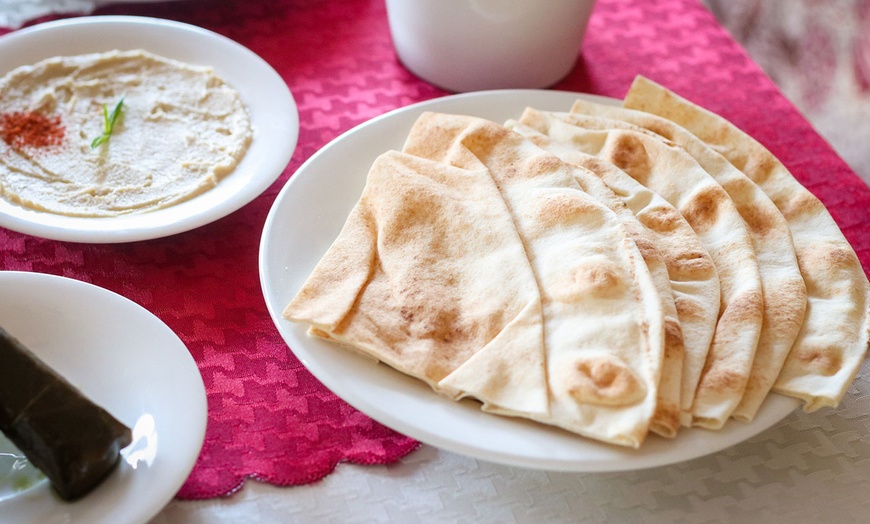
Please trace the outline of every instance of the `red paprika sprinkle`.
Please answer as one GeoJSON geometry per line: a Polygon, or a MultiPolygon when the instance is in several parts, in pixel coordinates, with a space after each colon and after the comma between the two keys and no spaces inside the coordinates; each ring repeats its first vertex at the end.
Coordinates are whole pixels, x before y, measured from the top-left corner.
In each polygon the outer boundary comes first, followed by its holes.
{"type": "Polygon", "coordinates": [[[20,149],[24,147],[39,148],[60,145],[64,137],[65,131],[59,115],[52,117],[36,112],[29,111],[23,112],[16,111],[0,115],[0,137],[9,146],[20,149]]]}

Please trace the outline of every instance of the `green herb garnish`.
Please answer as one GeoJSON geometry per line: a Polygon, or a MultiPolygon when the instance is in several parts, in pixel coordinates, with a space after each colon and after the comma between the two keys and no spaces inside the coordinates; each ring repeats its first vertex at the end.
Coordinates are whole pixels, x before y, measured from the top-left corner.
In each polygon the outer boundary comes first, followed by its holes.
{"type": "Polygon", "coordinates": [[[100,136],[96,137],[91,143],[91,149],[95,148],[108,141],[110,138],[116,123],[121,114],[124,99],[123,95],[110,114],[109,113],[106,104],[103,104],[103,115],[104,119],[103,132],[100,136]]]}

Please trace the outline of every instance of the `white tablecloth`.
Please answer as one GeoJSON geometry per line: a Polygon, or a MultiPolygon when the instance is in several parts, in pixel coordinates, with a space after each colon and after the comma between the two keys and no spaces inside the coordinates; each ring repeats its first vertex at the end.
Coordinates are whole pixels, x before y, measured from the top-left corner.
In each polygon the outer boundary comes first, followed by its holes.
{"type": "Polygon", "coordinates": [[[870,365],[866,362],[840,407],[807,414],[798,410],[772,428],[747,441],[715,454],[674,465],[632,472],[595,474],[541,472],[492,464],[424,446],[393,466],[363,466],[343,464],[321,482],[297,487],[279,488],[252,481],[230,498],[205,501],[173,501],[153,520],[153,524],[205,523],[333,522],[342,523],[398,522],[539,523],[598,522],[691,523],[870,523],[870,365]]]}

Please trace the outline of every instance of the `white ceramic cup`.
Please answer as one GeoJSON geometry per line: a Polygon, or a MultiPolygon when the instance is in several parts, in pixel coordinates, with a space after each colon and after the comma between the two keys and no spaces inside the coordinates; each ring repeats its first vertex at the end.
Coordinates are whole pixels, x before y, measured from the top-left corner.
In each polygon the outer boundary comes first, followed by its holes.
{"type": "Polygon", "coordinates": [[[578,57],[594,0],[386,0],[390,30],[398,58],[404,66],[417,76],[444,89],[456,92],[509,88],[543,88],[558,82],[571,71],[578,57]]]}

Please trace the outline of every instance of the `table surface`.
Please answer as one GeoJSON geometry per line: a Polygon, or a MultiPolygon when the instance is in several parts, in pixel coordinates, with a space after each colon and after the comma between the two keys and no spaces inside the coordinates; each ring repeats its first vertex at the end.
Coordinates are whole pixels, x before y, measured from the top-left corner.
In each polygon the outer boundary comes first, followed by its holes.
{"type": "MultiPolygon", "coordinates": [[[[296,169],[323,145],[354,126],[389,110],[448,94],[417,79],[400,65],[393,54],[382,0],[284,0],[139,2],[43,1],[30,3],[5,0],[0,21],[11,29],[65,16],[127,14],[173,19],[211,29],[245,45],[269,62],[288,84],[300,109],[300,140],[292,160],[280,179],[248,206],[213,224],[168,238],[130,244],[90,245],[48,241],[0,229],[0,269],[46,272],[83,280],[117,292],[145,306],[180,334],[203,373],[209,400],[209,426],[201,458],[179,495],[153,519],[153,523],[198,522],[771,522],[864,522],[870,509],[870,372],[866,361],[840,407],[807,414],[797,410],[772,428],[732,448],[691,461],[640,471],[601,474],[543,472],[493,464],[417,444],[368,420],[322,388],[285,347],[269,318],[259,290],[256,264],[259,234],[272,201],[296,169]],[[316,431],[337,420],[358,447],[337,442],[310,461],[290,456],[297,443],[280,439],[293,423],[316,431]],[[281,392],[328,413],[325,419],[306,419],[286,408],[281,392]],[[222,282],[234,291],[219,297],[215,289],[222,282]],[[182,282],[189,287],[182,296],[174,286],[182,282]]],[[[622,97],[636,74],[644,74],[727,118],[764,143],[827,205],[867,270],[870,259],[870,192],[697,0],[598,0],[577,67],[554,89],[622,97]]]]}

